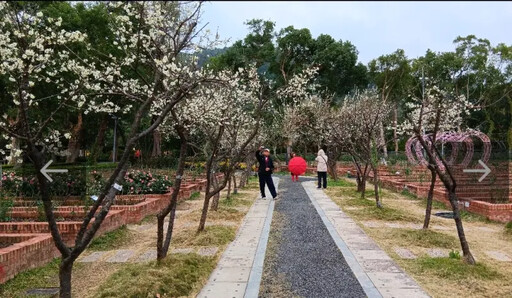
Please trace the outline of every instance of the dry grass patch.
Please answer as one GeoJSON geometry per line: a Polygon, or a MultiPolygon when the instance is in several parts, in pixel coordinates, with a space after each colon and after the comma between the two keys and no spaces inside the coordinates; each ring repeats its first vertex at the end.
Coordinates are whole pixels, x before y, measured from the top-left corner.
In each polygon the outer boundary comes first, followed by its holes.
{"type": "Polygon", "coordinates": [[[411,246],[416,246],[428,248],[436,247],[453,249],[457,247],[458,243],[458,239],[453,236],[431,230],[420,230],[398,229],[390,229],[388,236],[390,236],[394,239],[399,241],[401,245],[406,247],[411,246]]]}
{"type": "Polygon", "coordinates": [[[195,246],[220,246],[225,245],[233,241],[236,235],[236,230],[234,227],[220,226],[211,226],[205,228],[204,232],[197,232],[197,228],[183,230],[176,234],[173,238],[173,244],[186,247],[195,246]]]}
{"type": "Polygon", "coordinates": [[[469,265],[465,263],[460,259],[447,257],[441,258],[422,257],[410,262],[413,263],[410,269],[418,274],[428,274],[435,275],[441,278],[457,281],[470,279],[493,280],[502,276],[495,270],[482,263],[479,263],[475,265],[469,265]]]}
{"type": "Polygon", "coordinates": [[[375,192],[367,192],[367,196],[364,199],[360,197],[360,193],[356,192],[354,188],[350,189],[346,188],[336,187],[326,193],[347,213],[360,220],[371,220],[394,221],[404,221],[414,223],[419,222],[418,218],[407,213],[399,209],[390,206],[386,204],[388,198],[387,194],[382,196],[383,205],[382,208],[378,208],[374,199],[371,198],[375,192]],[[357,209],[347,208],[345,207],[362,207],[357,209]],[[340,193],[340,188],[342,189],[340,193]]]}
{"type": "Polygon", "coordinates": [[[294,294],[289,281],[286,278],[285,274],[278,272],[276,265],[278,254],[279,253],[278,248],[281,240],[282,230],[286,224],[285,217],[278,211],[273,211],[272,226],[270,232],[264,265],[262,281],[260,286],[259,297],[299,297],[294,294]]]}
{"type": "Polygon", "coordinates": [[[189,296],[200,287],[204,283],[215,266],[215,259],[210,257],[203,257],[196,254],[184,254],[182,255],[171,255],[159,264],[156,262],[152,262],[145,264],[133,264],[127,265],[109,277],[101,286],[95,297],[155,297],[158,293],[164,297],[176,297],[189,296]]]}

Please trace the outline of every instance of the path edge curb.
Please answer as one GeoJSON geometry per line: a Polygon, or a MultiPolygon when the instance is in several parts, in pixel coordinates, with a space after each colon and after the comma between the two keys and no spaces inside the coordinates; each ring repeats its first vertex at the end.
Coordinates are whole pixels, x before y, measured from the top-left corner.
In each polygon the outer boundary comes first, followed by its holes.
{"type": "MultiPolygon", "coordinates": [[[[273,201],[270,202],[267,210],[267,214],[264,225],[258,244],[255,257],[246,288],[244,298],[257,298],[259,294],[259,291],[263,273],[263,269],[267,245],[268,245],[269,234],[274,210],[275,200],[268,198],[273,201]]],[[[276,185],[276,189],[279,189],[279,178],[275,177],[274,185],[276,185]]]]}
{"type": "Polygon", "coordinates": [[[311,191],[310,187],[308,187],[307,182],[302,182],[303,187],[305,190],[309,198],[323,222],[336,245],[341,252],[350,268],[367,296],[371,298],[376,297],[382,297],[381,293],[375,286],[346,244],[340,236],[329,219],[327,217],[324,211],[318,204],[311,191]]]}

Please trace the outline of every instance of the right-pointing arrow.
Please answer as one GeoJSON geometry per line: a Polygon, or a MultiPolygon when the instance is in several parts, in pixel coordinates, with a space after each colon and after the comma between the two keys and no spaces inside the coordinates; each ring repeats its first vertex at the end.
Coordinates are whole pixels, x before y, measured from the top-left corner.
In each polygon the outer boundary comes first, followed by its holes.
{"type": "Polygon", "coordinates": [[[480,182],[484,180],[487,175],[491,172],[491,170],[485,163],[480,160],[478,160],[479,164],[484,168],[482,169],[464,169],[463,172],[466,173],[483,173],[483,175],[479,178],[478,182],[480,182]]]}

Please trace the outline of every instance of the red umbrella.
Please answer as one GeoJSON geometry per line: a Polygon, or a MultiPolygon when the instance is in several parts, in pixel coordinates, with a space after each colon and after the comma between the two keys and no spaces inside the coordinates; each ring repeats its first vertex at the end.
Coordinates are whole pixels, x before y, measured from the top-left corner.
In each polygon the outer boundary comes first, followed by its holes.
{"type": "Polygon", "coordinates": [[[295,175],[301,175],[305,173],[307,166],[307,164],[305,160],[301,157],[293,157],[289,162],[288,167],[290,172],[295,175]]]}

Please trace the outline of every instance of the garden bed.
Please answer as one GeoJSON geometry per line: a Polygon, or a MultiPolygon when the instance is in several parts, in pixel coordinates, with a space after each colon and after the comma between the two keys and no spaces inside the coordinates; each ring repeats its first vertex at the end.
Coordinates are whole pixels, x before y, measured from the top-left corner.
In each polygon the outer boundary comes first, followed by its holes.
{"type": "MultiPolygon", "coordinates": [[[[43,265],[59,255],[49,231],[48,223],[43,221],[44,211],[39,207],[35,207],[38,201],[22,198],[16,202],[22,202],[27,205],[11,207],[7,215],[15,220],[0,223],[0,284],[15,276],[18,272],[43,265]]],[[[169,204],[171,192],[163,194],[148,194],[120,195],[116,196],[114,203],[95,236],[99,236],[107,232],[113,231],[126,224],[138,223],[147,216],[156,214],[169,204]]],[[[83,206],[83,200],[68,197],[66,201],[57,199],[57,205],[54,209],[54,214],[58,220],[57,226],[66,244],[70,246],[74,245],[75,238],[81,226],[83,217],[90,206],[83,206]],[[69,204],[70,201],[77,204],[69,204]]],[[[178,199],[179,201],[187,199],[194,192],[204,188],[206,180],[197,179],[193,182],[186,183],[181,187],[178,199]]]]}

